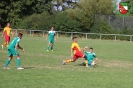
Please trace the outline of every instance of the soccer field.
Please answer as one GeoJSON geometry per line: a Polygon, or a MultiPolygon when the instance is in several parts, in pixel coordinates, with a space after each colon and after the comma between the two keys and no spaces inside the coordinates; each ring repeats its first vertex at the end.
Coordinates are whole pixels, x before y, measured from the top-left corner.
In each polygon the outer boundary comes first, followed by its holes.
{"type": "MultiPolygon", "coordinates": [[[[65,60],[70,58],[70,47],[72,42],[70,38],[58,38],[55,42],[54,50],[53,52],[51,51],[47,52],[46,50],[47,44],[48,43],[45,39],[45,37],[36,37],[24,36],[20,42],[20,46],[24,48],[26,52],[24,53],[20,50],[18,50],[19,53],[21,57],[20,56],[21,62],[21,66],[25,68],[24,70],[17,70],[16,62],[16,58],[15,56],[9,65],[11,69],[9,70],[4,70],[3,67],[8,57],[7,56],[7,50],[5,47],[2,51],[2,49],[0,49],[0,88],[132,88],[133,86],[133,42],[125,41],[117,41],[101,40],[103,41],[97,40],[92,40],[78,39],[78,42],[81,48],[86,46],[93,47],[95,52],[97,56],[101,61],[101,63],[97,63],[98,65],[94,68],[87,68],[83,66],[78,66],[84,61],[83,59],[79,59],[75,62],[73,63],[69,63],[65,65],[62,65],[62,60],[65,60]]],[[[2,38],[0,38],[0,44],[4,43],[3,42],[2,38]]],[[[13,38],[12,36],[11,41],[13,38]]]]}

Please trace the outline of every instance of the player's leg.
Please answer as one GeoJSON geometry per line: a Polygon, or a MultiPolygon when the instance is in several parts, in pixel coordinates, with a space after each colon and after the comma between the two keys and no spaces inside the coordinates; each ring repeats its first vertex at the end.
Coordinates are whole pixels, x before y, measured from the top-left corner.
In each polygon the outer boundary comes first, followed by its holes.
{"type": "Polygon", "coordinates": [[[4,40],[5,40],[4,44],[1,45],[2,49],[5,48],[3,47],[7,45],[6,40],[6,36],[4,36],[4,40]]]}
{"type": "Polygon", "coordinates": [[[8,49],[8,55],[9,57],[6,61],[5,66],[4,64],[4,69],[10,69],[6,66],[8,66],[13,57],[13,55],[10,49],[8,49]]]}
{"type": "Polygon", "coordinates": [[[83,57],[85,60],[86,67],[88,67],[88,60],[86,55],[83,55],[83,57]]]}
{"type": "Polygon", "coordinates": [[[53,39],[51,42],[51,49],[53,52],[54,41],[53,39]]]}
{"type": "Polygon", "coordinates": [[[13,55],[16,56],[17,56],[16,63],[17,61],[17,69],[20,70],[24,69],[25,68],[21,68],[20,63],[20,58],[19,54],[17,50],[13,49],[13,55]]]}
{"type": "Polygon", "coordinates": [[[62,64],[65,65],[65,63],[74,62],[79,58],[75,55],[74,55],[73,59],[71,59],[63,60],[62,64]]]}
{"type": "Polygon", "coordinates": [[[21,64],[20,61],[20,57],[18,53],[17,58],[17,69],[20,70],[25,69],[21,67],[20,64],[21,64]]]}
{"type": "Polygon", "coordinates": [[[51,50],[50,49],[51,41],[48,42],[47,51],[51,50]]]}
{"type": "Polygon", "coordinates": [[[78,52],[76,53],[79,58],[85,58],[85,62],[87,68],[88,66],[88,60],[86,54],[85,56],[82,52],[78,52]]]}
{"type": "Polygon", "coordinates": [[[6,61],[5,66],[4,64],[4,69],[11,69],[7,67],[12,59],[13,57],[13,55],[12,55],[10,56],[9,57],[6,61]]]}
{"type": "Polygon", "coordinates": [[[7,35],[6,38],[6,47],[8,47],[10,40],[10,36],[7,35]]]}

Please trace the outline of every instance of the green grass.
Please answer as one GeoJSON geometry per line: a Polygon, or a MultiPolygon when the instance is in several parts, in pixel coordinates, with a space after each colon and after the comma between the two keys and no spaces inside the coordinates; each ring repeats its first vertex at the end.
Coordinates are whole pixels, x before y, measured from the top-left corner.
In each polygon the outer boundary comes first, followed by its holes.
{"type": "MultiPolygon", "coordinates": [[[[70,56],[70,50],[71,42],[72,42],[70,38],[58,38],[55,42],[55,44],[54,51],[47,52],[46,50],[47,42],[44,37],[34,37],[24,36],[20,43],[20,47],[21,46],[25,49],[26,53],[24,53],[20,50],[18,50],[21,56],[21,66],[25,68],[24,70],[17,70],[16,62],[16,58],[15,56],[9,65],[11,69],[9,70],[4,70],[3,67],[8,57],[7,56],[7,51],[5,47],[2,51],[2,49],[0,49],[0,88],[132,88],[133,86],[133,43],[128,41],[117,41],[101,40],[103,41],[97,40],[86,40],[78,39],[78,42],[81,48],[87,45],[94,48],[94,52],[95,52],[97,56],[102,62],[97,64],[99,65],[94,68],[87,68],[83,66],[79,66],[84,60],[79,58],[76,62],[72,63],[68,63],[67,65],[62,65],[62,60],[68,59],[70,56]]],[[[0,38],[0,42],[2,45],[3,41],[2,38],[0,38]]]]}

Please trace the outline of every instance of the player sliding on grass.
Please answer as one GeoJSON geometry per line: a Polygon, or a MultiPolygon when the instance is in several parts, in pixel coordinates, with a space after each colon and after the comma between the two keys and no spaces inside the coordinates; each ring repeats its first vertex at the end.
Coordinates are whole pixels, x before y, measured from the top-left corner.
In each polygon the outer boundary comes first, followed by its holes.
{"type": "Polygon", "coordinates": [[[11,69],[7,67],[11,60],[12,60],[14,54],[14,56],[17,56],[17,69],[20,70],[24,69],[25,68],[21,68],[20,65],[20,57],[18,51],[17,53],[17,48],[21,49],[24,53],[25,52],[23,48],[19,46],[20,39],[21,39],[23,35],[24,34],[20,33],[19,32],[18,37],[14,38],[13,40],[8,47],[8,56],[9,56],[8,60],[7,60],[5,65],[4,68],[5,69],[11,69]]]}
{"type": "Polygon", "coordinates": [[[48,42],[47,51],[51,50],[52,51],[53,51],[54,41],[55,40],[56,40],[55,34],[56,32],[55,33],[54,28],[53,26],[49,32],[48,30],[48,35],[46,37],[46,41],[48,38],[48,42]]]}
{"type": "Polygon", "coordinates": [[[10,23],[7,23],[7,26],[4,28],[2,37],[5,38],[5,43],[1,45],[3,50],[4,46],[6,46],[7,48],[10,41],[10,35],[12,32],[11,33],[10,23]]]}
{"type": "MultiPolygon", "coordinates": [[[[96,59],[96,55],[93,51],[93,48],[91,48],[93,47],[89,48],[89,52],[88,52],[85,50],[89,47],[86,46],[83,50],[83,51],[86,55],[88,60],[88,65],[89,67],[97,65],[95,64],[97,63],[93,60],[95,59],[100,62],[100,61],[97,57],[96,59]]],[[[85,63],[84,61],[82,65],[85,65],[85,63]]]]}
{"type": "Polygon", "coordinates": [[[80,48],[77,42],[77,37],[74,37],[72,38],[73,42],[71,48],[71,58],[73,59],[63,60],[63,63],[61,64],[65,65],[65,63],[74,62],[79,58],[85,58],[86,67],[88,67],[88,63],[87,56],[82,53],[80,48]]]}

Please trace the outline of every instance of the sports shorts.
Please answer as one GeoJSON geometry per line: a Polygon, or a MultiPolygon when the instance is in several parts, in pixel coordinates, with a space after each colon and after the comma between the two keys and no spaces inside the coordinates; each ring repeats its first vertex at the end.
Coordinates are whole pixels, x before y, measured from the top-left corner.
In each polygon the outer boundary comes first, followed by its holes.
{"type": "Polygon", "coordinates": [[[52,40],[48,40],[49,43],[54,44],[54,39],[50,39],[52,40]]]}
{"type": "Polygon", "coordinates": [[[10,42],[10,36],[6,35],[5,36],[5,42],[10,42]]]}
{"type": "Polygon", "coordinates": [[[82,52],[78,51],[76,51],[76,53],[74,55],[73,59],[75,60],[79,58],[83,58],[84,54],[82,52]]]}
{"type": "Polygon", "coordinates": [[[8,56],[15,56],[19,55],[18,51],[16,50],[14,49],[16,48],[8,48],[8,56]]]}

